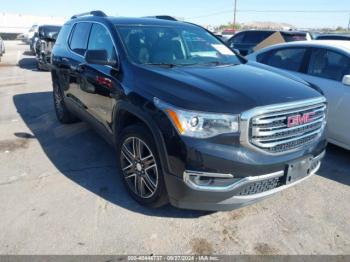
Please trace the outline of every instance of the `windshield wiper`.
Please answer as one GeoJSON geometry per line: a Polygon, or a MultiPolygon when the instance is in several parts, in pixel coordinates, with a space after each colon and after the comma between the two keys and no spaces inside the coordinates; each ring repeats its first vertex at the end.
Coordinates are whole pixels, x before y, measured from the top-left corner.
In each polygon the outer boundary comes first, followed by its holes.
{"type": "Polygon", "coordinates": [[[168,67],[172,68],[177,66],[176,64],[168,63],[144,63],[144,65],[148,65],[161,66],[168,67]]]}
{"type": "Polygon", "coordinates": [[[224,65],[235,65],[232,63],[217,61],[210,61],[208,62],[202,63],[202,65],[217,65],[215,66],[224,65]]]}

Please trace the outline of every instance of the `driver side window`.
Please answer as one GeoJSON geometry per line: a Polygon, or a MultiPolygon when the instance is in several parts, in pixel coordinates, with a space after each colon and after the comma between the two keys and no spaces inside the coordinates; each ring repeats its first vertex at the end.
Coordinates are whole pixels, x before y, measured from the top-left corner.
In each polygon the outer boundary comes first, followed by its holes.
{"type": "Polygon", "coordinates": [[[88,50],[106,50],[108,55],[108,60],[111,61],[116,60],[116,51],[113,42],[107,29],[103,26],[99,24],[93,24],[90,35],[90,37],[88,45],[88,50]]]}

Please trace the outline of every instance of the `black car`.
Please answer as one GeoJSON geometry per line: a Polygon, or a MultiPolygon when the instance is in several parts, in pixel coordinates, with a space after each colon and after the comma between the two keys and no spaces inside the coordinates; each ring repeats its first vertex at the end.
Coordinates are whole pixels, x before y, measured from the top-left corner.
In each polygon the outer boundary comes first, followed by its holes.
{"type": "Polygon", "coordinates": [[[325,98],[316,90],[297,78],[291,78],[249,65],[242,57],[237,56],[211,33],[199,26],[189,23],[153,18],[121,18],[107,17],[101,10],[74,16],[62,27],[52,52],[52,67],[53,97],[57,117],[63,124],[73,123],[81,119],[88,122],[116,149],[117,174],[121,176],[130,195],[141,204],[157,207],[169,202],[177,207],[194,209],[217,210],[231,209],[253,203],[306,179],[317,171],[326,146],[325,134],[326,108],[325,98]]]}
{"type": "Polygon", "coordinates": [[[308,32],[290,31],[263,30],[245,30],[247,31],[242,31],[236,34],[227,41],[228,46],[233,49],[235,49],[239,51],[241,55],[245,56],[253,52],[255,47],[261,42],[269,37],[276,32],[280,32],[285,42],[311,40],[311,36],[308,32]]]}
{"type": "Polygon", "coordinates": [[[38,39],[35,43],[35,51],[37,63],[37,68],[40,70],[49,70],[50,68],[50,64],[51,52],[58,35],[59,32],[61,28],[61,26],[51,25],[41,25],[43,26],[39,26],[37,35],[38,39]]]}
{"type": "Polygon", "coordinates": [[[350,34],[346,35],[347,34],[321,34],[316,37],[316,40],[345,40],[350,41],[350,34]]]}

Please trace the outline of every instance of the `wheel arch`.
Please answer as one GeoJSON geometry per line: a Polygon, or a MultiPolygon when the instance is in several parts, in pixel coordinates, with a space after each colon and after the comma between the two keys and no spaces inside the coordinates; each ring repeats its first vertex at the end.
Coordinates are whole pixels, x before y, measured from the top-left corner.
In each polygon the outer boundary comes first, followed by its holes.
{"type": "Polygon", "coordinates": [[[159,158],[161,163],[163,174],[169,173],[169,165],[167,153],[164,139],[160,131],[155,122],[150,115],[145,112],[141,110],[136,106],[128,103],[124,101],[120,101],[115,107],[113,114],[113,124],[112,128],[114,136],[114,144],[117,145],[118,137],[123,129],[128,126],[136,124],[144,125],[152,136],[157,149],[159,158]]]}

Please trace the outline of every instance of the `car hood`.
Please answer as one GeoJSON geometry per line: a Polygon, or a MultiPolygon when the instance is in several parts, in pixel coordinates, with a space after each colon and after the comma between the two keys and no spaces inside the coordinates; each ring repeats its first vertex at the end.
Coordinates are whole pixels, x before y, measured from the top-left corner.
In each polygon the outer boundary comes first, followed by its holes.
{"type": "Polygon", "coordinates": [[[226,66],[190,67],[177,67],[169,68],[154,66],[137,66],[137,71],[134,79],[135,87],[139,90],[141,95],[149,96],[149,99],[156,97],[166,102],[185,109],[211,112],[228,113],[239,113],[255,107],[301,100],[319,97],[320,93],[301,82],[293,80],[282,75],[246,64],[226,66]]]}

